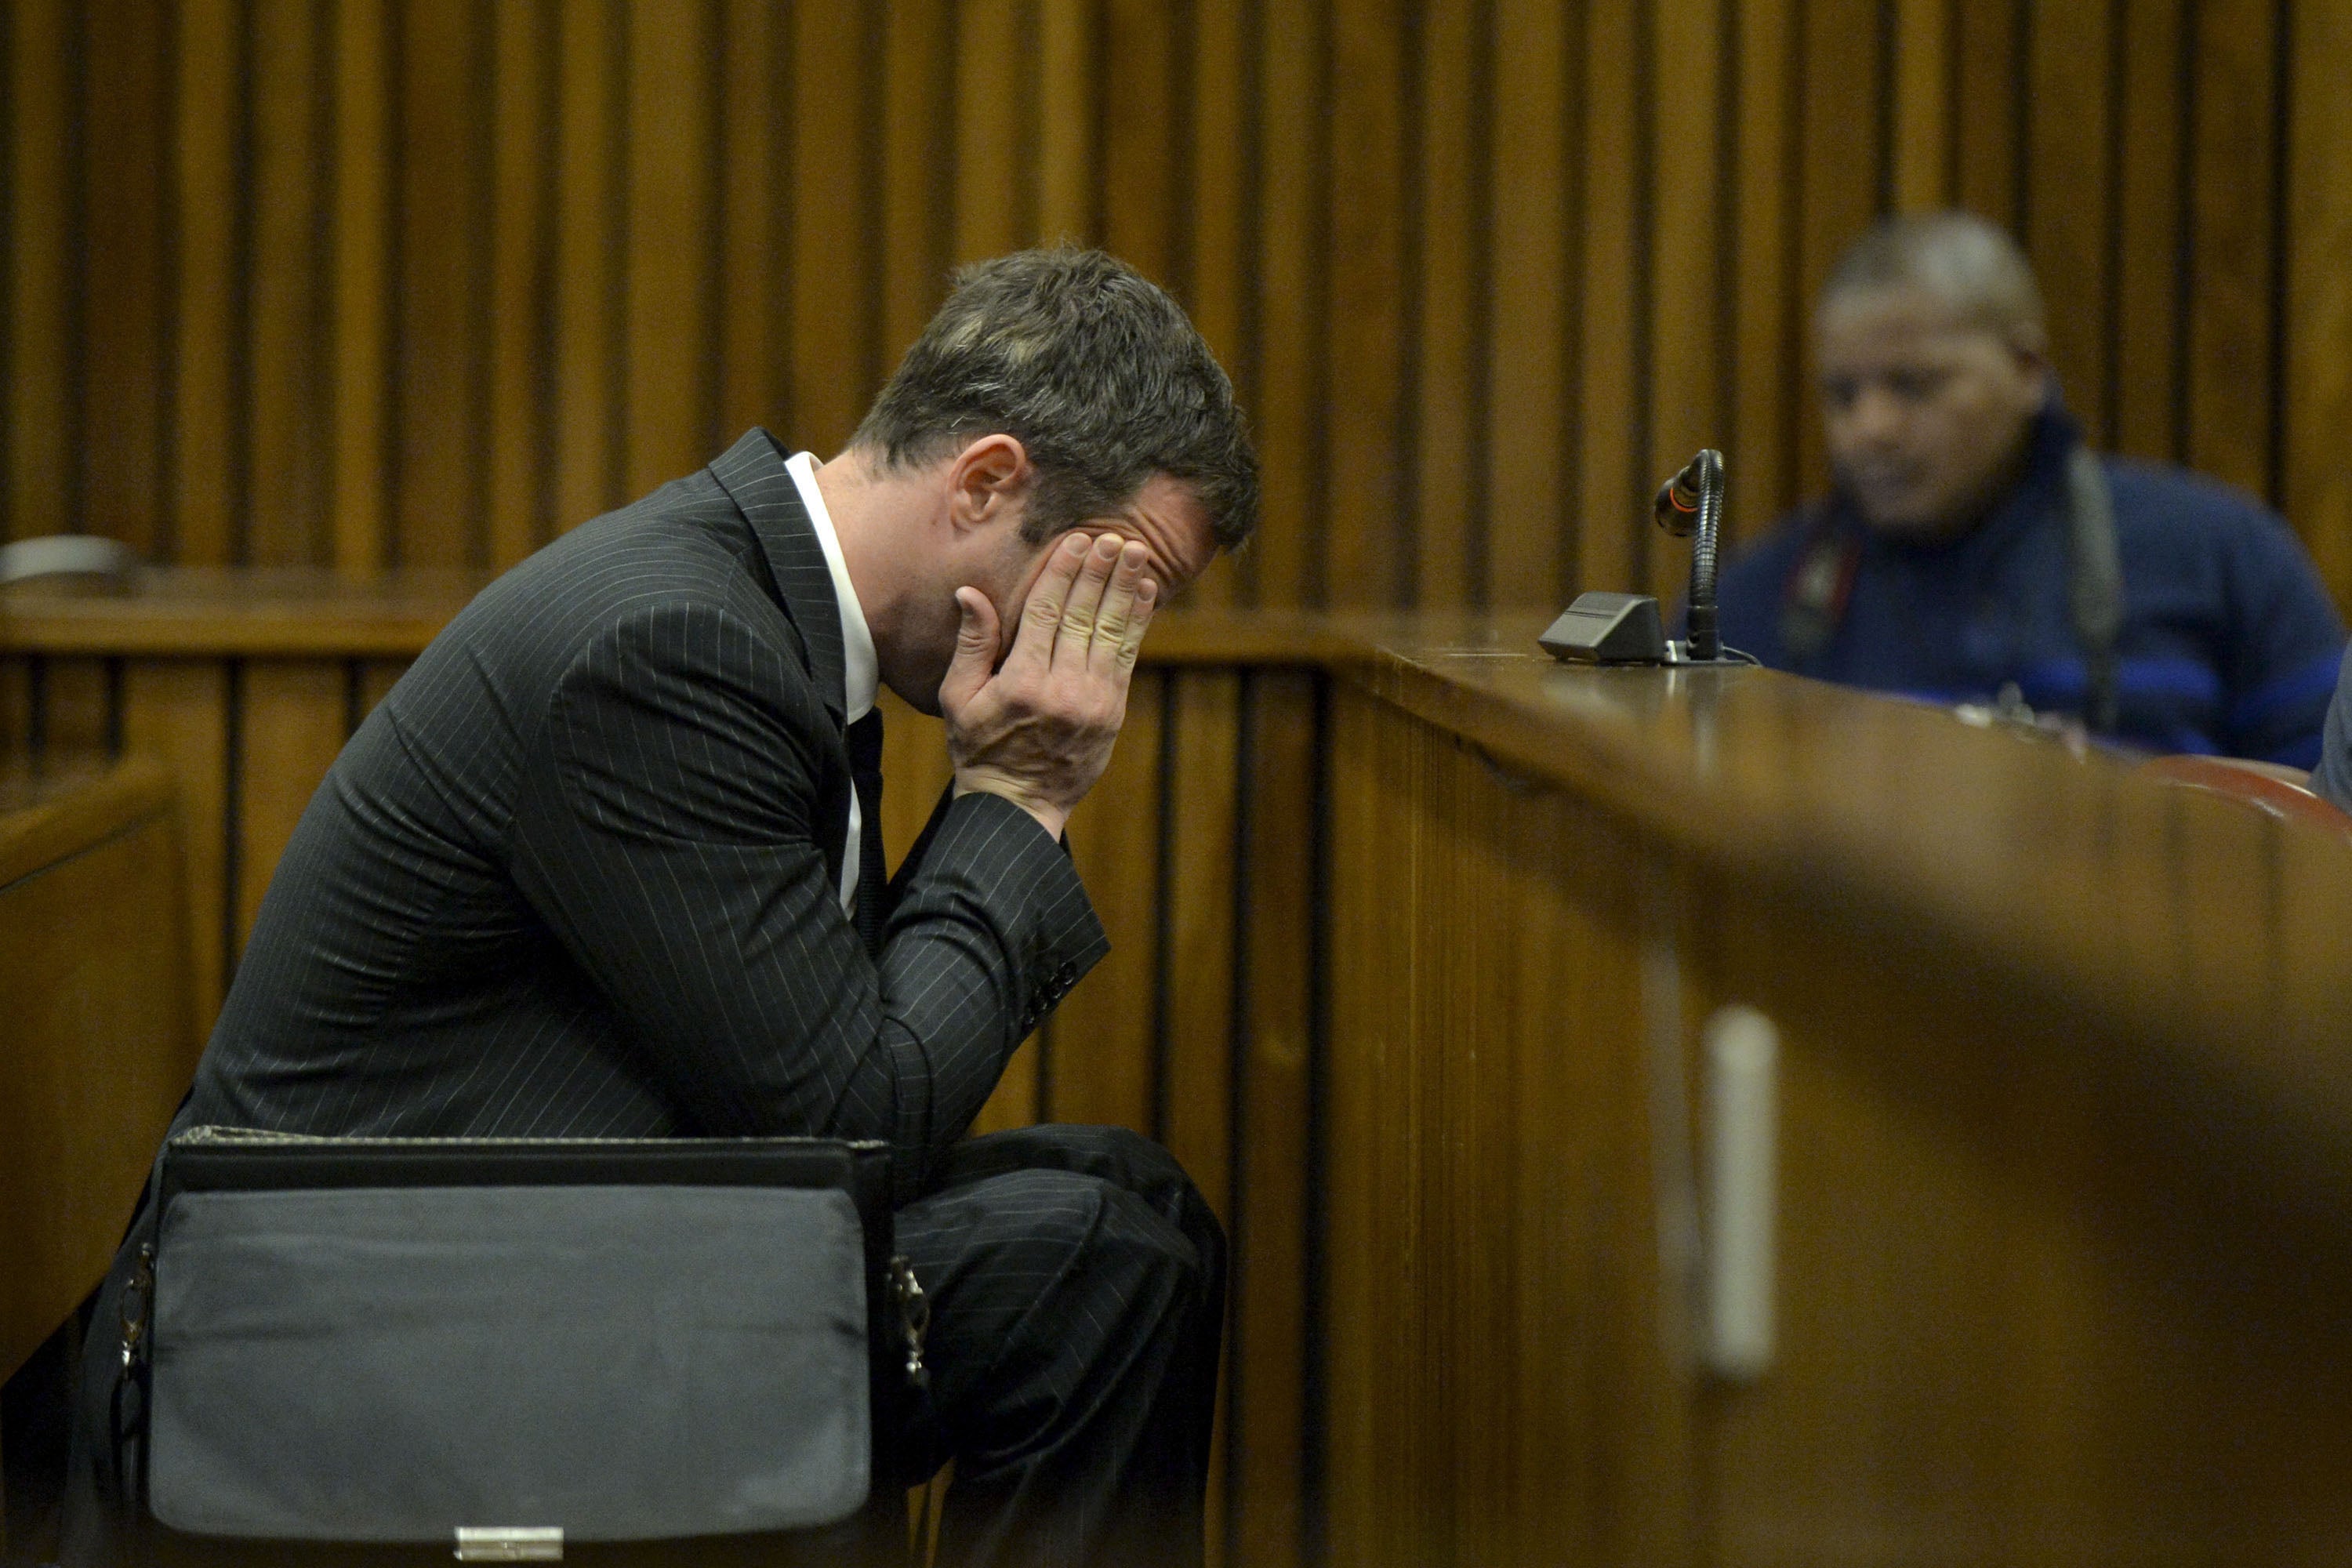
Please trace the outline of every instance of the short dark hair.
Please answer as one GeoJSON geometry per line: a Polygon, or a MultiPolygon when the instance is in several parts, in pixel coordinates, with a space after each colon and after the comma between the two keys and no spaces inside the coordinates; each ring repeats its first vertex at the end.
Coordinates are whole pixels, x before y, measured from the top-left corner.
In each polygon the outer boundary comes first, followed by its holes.
{"type": "Polygon", "coordinates": [[[2044,307],[2029,261],[2012,237],[1999,226],[1970,212],[1952,210],[1883,217],[1843,251],[1822,286],[1818,310],[1845,294],[1913,286],[1933,293],[1967,322],[2038,353],[2047,349],[2044,307]]]}
{"type": "Polygon", "coordinates": [[[1006,433],[1022,442],[1034,468],[1023,532],[1035,542],[1117,511],[1155,474],[1165,474],[1194,489],[1222,549],[1236,548],[1255,531],[1258,500],[1258,465],[1230,382],[1201,335],[1171,298],[1129,266],[1099,250],[1059,247],[1022,251],[962,268],[955,273],[950,295],[909,350],[856,430],[852,445],[880,452],[887,466],[927,463],[984,434],[1006,433]]]}

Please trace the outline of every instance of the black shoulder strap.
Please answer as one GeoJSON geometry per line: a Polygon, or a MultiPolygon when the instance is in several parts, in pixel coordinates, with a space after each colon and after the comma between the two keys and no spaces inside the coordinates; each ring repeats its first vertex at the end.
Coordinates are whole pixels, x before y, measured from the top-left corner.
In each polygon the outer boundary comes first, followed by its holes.
{"type": "Polygon", "coordinates": [[[2085,718],[2093,731],[2113,732],[2119,719],[2116,649],[2123,618],[2123,584],[2111,492],[2100,460],[2087,446],[2077,445],[2070,457],[2067,478],[2068,545],[2070,606],[2074,631],[2084,649],[2088,680],[2085,718]]]}
{"type": "Polygon", "coordinates": [[[1824,653],[1843,621],[1860,557],[1860,542],[1842,535],[1831,526],[1831,507],[1818,502],[1806,510],[1800,524],[1803,542],[1784,588],[1780,622],[1780,641],[1790,668],[1803,673],[1824,653]]]}

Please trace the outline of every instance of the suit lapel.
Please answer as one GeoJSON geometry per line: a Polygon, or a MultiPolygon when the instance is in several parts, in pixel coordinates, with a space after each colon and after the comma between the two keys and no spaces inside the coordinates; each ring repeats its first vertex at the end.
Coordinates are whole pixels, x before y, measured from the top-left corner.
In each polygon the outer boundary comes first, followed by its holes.
{"type": "Polygon", "coordinates": [[[709,471],[750,522],[764,553],[788,614],[802,635],[809,658],[811,678],[837,726],[845,721],[845,663],[839,606],[831,573],[810,517],[778,445],[763,428],[754,427],[709,466],[709,471]]]}

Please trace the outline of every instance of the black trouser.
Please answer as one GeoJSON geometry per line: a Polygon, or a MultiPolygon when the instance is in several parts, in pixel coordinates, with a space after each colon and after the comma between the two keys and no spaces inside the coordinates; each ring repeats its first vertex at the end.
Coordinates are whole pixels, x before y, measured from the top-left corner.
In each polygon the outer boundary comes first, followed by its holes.
{"type": "Polygon", "coordinates": [[[1224,1237],[1216,1218],[1172,1156],[1123,1129],[1040,1125],[972,1139],[944,1156],[924,1195],[898,1213],[898,1245],[932,1300],[929,1404],[895,1439],[911,1481],[954,1458],[941,1529],[940,1563],[964,1568],[1042,1564],[1196,1565],[1202,1560],[1203,1497],[1224,1303],[1224,1237]]]}
{"type": "MultiPolygon", "coordinates": [[[[971,1139],[944,1155],[923,1195],[898,1213],[897,1240],[933,1304],[927,1350],[931,1392],[898,1430],[882,1435],[898,1473],[876,1478],[886,1496],[864,1521],[824,1534],[839,1543],[892,1532],[891,1486],[918,1483],[954,1458],[940,1540],[943,1565],[1197,1565],[1202,1560],[1205,1478],[1223,1310],[1224,1237],[1216,1218],[1171,1155],[1155,1144],[1120,1129],[1042,1125],[971,1139]]],[[[136,1549],[115,1530],[118,1492],[105,1395],[113,1380],[121,1263],[101,1292],[87,1346],[67,1496],[65,1563],[117,1563],[136,1549]]]]}

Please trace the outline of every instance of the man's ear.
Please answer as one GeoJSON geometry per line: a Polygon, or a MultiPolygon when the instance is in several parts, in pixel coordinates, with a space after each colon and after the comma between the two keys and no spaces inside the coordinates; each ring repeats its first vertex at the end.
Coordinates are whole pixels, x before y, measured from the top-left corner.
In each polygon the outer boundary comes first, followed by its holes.
{"type": "Polygon", "coordinates": [[[1023,444],[1014,437],[1001,433],[983,436],[967,445],[951,461],[949,473],[949,522],[957,533],[989,530],[1019,521],[1033,469],[1023,444]]]}

